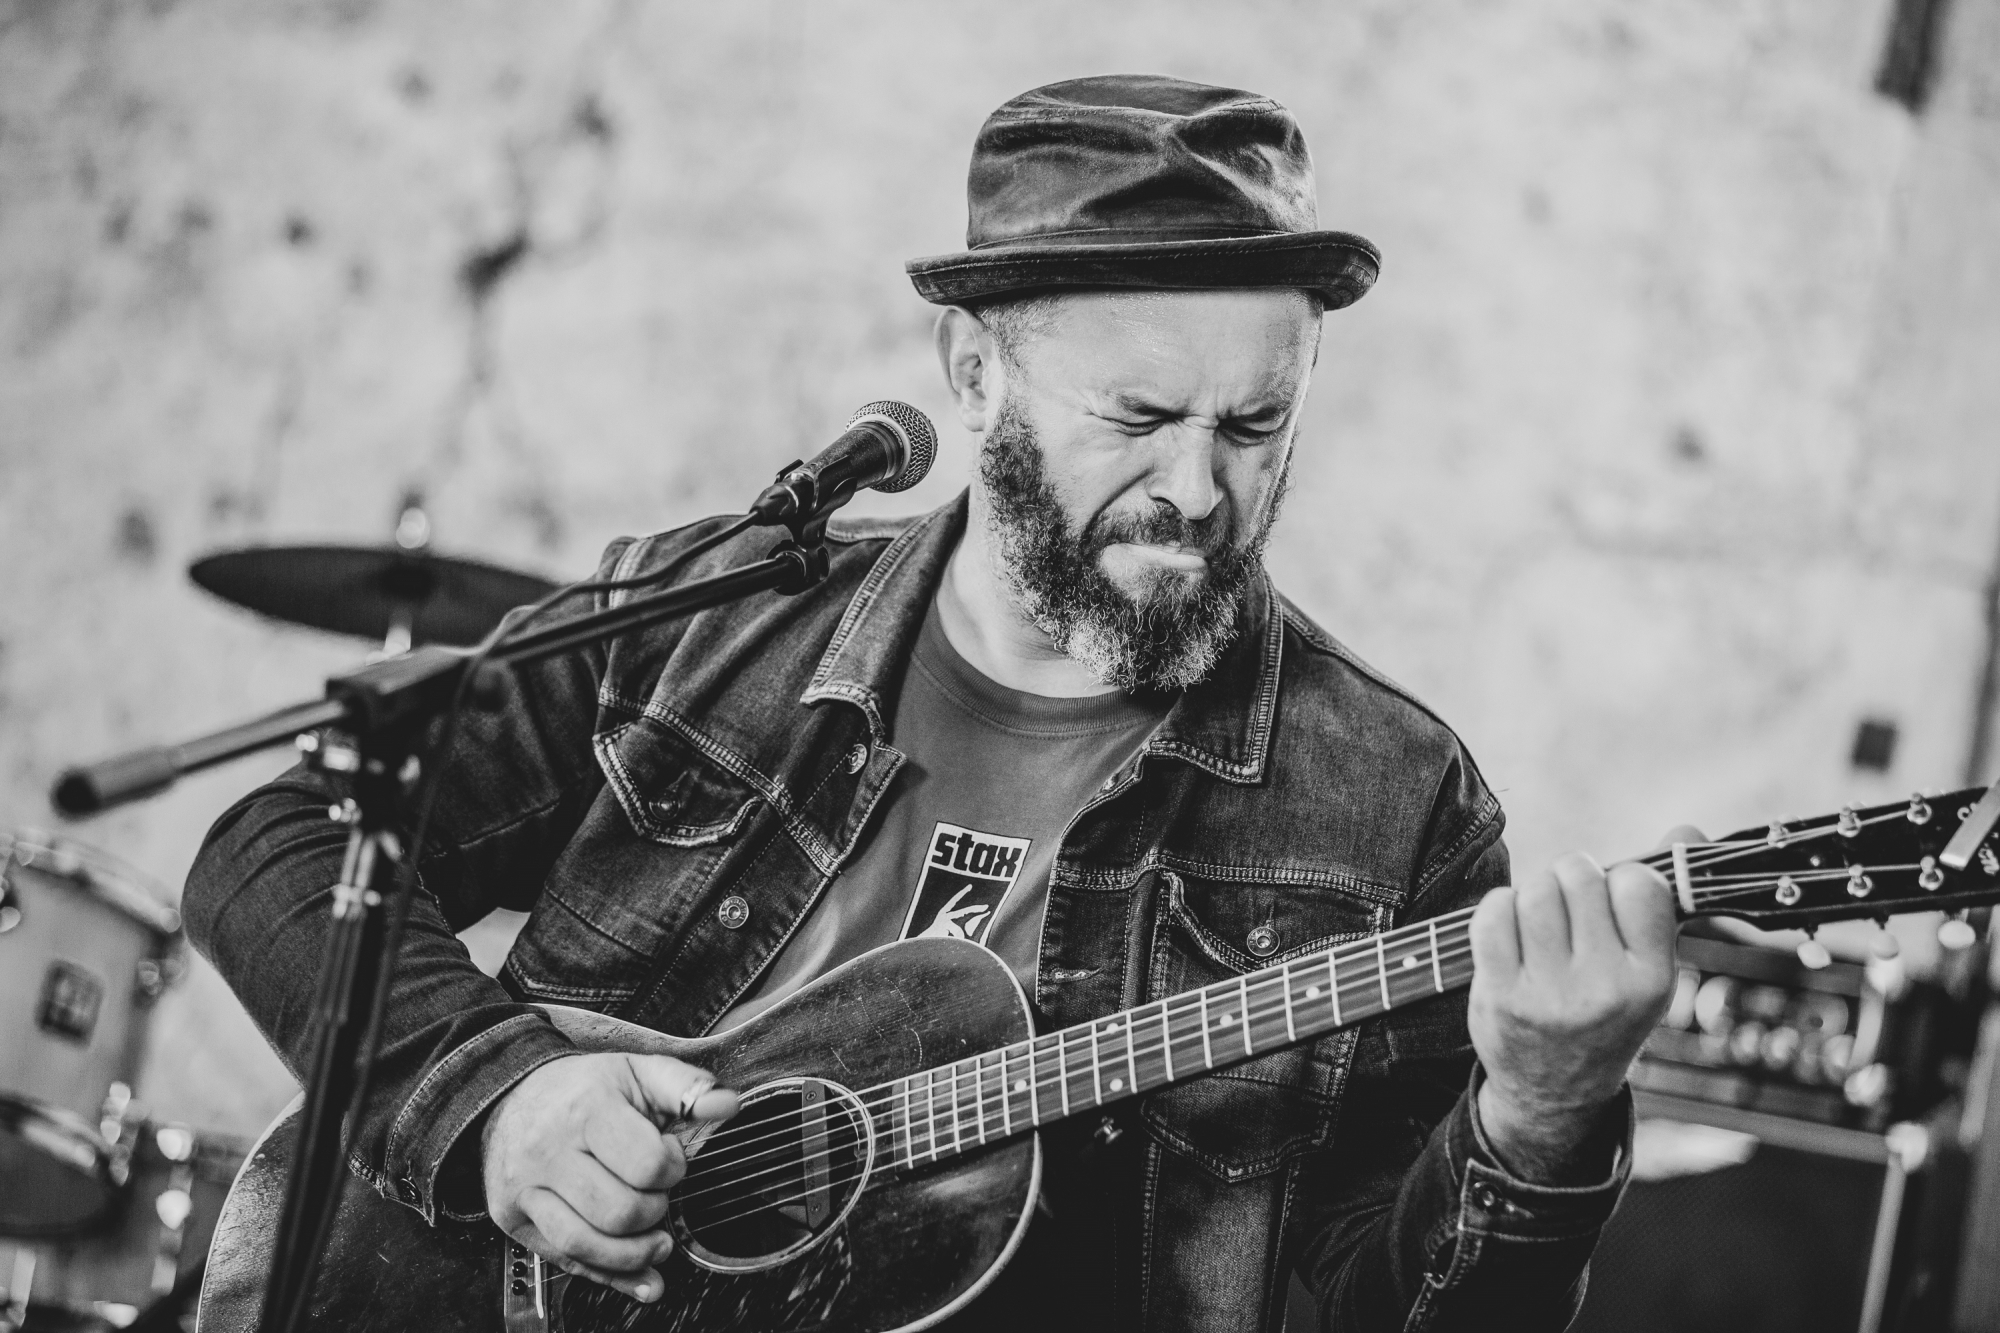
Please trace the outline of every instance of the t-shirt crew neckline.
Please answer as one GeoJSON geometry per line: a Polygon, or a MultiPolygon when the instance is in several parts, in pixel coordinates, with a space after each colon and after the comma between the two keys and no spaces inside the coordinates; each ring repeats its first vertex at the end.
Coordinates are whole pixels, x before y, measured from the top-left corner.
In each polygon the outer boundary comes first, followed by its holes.
{"type": "Polygon", "coordinates": [[[935,600],[928,610],[911,661],[937,688],[980,723],[1002,731],[1025,735],[1076,736],[1113,733],[1159,717],[1163,701],[1146,699],[1118,690],[1090,696],[1048,696],[1017,690],[994,681],[964,658],[946,636],[935,600]]]}

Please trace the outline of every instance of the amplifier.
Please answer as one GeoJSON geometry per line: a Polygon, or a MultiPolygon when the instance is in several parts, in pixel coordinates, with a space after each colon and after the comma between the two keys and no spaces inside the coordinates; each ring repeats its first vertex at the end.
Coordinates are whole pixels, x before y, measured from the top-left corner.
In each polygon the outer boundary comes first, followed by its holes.
{"type": "Polygon", "coordinates": [[[1672,1003],[1635,1062],[1630,1080],[1637,1092],[1876,1132],[1933,1106],[1945,1093],[1935,1068],[1940,1009],[1950,1002],[1939,988],[1909,983],[1895,959],[1865,966],[1842,962],[1809,969],[1790,953],[1684,933],[1679,945],[1680,970],[1672,1003]]]}

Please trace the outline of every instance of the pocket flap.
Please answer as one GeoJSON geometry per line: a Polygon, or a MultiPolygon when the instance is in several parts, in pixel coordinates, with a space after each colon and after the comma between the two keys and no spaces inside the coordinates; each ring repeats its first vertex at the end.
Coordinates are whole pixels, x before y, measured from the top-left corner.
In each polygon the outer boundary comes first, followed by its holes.
{"type": "Polygon", "coordinates": [[[759,798],[749,785],[708,756],[681,734],[650,717],[641,717],[594,737],[594,748],[611,787],[636,832],[649,840],[673,846],[696,847],[725,841],[740,832],[759,798]]]}

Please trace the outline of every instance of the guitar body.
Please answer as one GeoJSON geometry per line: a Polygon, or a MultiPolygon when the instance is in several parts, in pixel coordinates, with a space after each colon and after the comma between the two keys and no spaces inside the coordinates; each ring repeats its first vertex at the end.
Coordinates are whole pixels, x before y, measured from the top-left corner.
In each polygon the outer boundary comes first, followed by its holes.
{"type": "MultiPolygon", "coordinates": [[[[705,1143],[693,1141],[681,1242],[662,1269],[667,1293],[654,1305],[640,1305],[605,1287],[542,1270],[489,1223],[426,1225],[419,1215],[350,1180],[309,1302],[311,1328],[527,1333],[538,1328],[573,1333],[691,1333],[739,1329],[767,1332],[829,1328],[874,1333],[925,1327],[962,1307],[998,1272],[1025,1232],[1039,1185],[1040,1151],[1035,1135],[1018,1136],[909,1170],[885,1169],[906,1150],[884,1136],[868,1144],[857,1129],[821,1197],[791,1210],[800,1221],[782,1236],[735,1237],[729,1212],[712,1212],[713,1230],[697,1215],[694,1191],[705,1143]],[[715,1252],[688,1238],[714,1237],[715,1252]]],[[[670,1055],[696,1065],[746,1096],[745,1110],[732,1122],[750,1157],[759,1107],[788,1106],[784,1123],[797,1124],[802,1096],[818,1108],[821,1141],[840,1146],[839,1131],[865,1120],[846,1096],[1029,1037],[1033,1026],[1025,998],[1007,966],[985,948],[962,940],[917,939],[884,946],[837,969],[740,1027],[714,1038],[683,1040],[587,1011],[548,1006],[550,1018],[583,1050],[670,1055]]],[[[251,1333],[257,1322],[296,1128],[289,1112],[270,1128],[245,1163],[218,1223],[199,1310],[200,1333],[251,1333]]]]}

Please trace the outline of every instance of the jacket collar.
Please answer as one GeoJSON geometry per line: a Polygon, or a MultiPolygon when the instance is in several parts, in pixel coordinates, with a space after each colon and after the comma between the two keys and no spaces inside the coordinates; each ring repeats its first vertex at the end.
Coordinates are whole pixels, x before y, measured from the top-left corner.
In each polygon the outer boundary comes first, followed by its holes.
{"type": "MultiPolygon", "coordinates": [[[[886,740],[895,696],[925,617],[967,523],[968,495],[964,493],[913,523],[888,543],[853,597],[800,700],[807,705],[838,699],[861,709],[877,744],[886,740]]],[[[1179,697],[1142,752],[1178,758],[1227,781],[1251,785],[1262,781],[1270,748],[1281,669],[1283,613],[1267,575],[1260,572],[1246,591],[1236,637],[1211,676],[1179,697]]]]}

